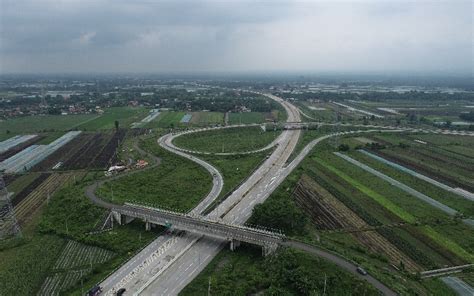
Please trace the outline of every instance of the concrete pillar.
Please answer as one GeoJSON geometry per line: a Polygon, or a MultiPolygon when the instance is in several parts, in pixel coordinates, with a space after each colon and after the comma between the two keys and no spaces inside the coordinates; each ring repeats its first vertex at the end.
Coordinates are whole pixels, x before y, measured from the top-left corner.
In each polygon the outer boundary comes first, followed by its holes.
{"type": "Polygon", "coordinates": [[[145,229],[146,231],[150,231],[151,229],[151,223],[149,222],[145,222],[145,229]]]}
{"type": "Polygon", "coordinates": [[[278,247],[278,245],[276,244],[266,244],[262,246],[262,255],[265,257],[275,252],[278,247]]]}
{"type": "Polygon", "coordinates": [[[231,240],[230,241],[230,249],[231,251],[235,251],[235,250],[239,245],[240,247],[240,241],[238,241],[233,239],[231,240]]]}
{"type": "Polygon", "coordinates": [[[119,213],[114,211],[112,212],[113,218],[119,223],[117,224],[121,225],[123,224],[122,221],[122,215],[119,213]]]}

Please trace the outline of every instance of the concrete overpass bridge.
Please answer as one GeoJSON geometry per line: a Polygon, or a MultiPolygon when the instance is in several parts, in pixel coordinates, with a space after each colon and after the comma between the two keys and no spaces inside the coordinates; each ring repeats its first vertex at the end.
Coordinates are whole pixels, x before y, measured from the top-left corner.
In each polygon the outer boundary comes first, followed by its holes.
{"type": "Polygon", "coordinates": [[[128,223],[135,219],[139,219],[145,222],[145,226],[147,230],[151,229],[152,225],[161,225],[202,235],[222,239],[230,242],[230,249],[233,250],[242,242],[261,246],[263,256],[273,253],[285,239],[285,235],[280,233],[263,229],[250,227],[218,221],[199,215],[186,214],[127,203],[123,206],[118,206],[111,209],[114,219],[120,224],[128,223]]]}

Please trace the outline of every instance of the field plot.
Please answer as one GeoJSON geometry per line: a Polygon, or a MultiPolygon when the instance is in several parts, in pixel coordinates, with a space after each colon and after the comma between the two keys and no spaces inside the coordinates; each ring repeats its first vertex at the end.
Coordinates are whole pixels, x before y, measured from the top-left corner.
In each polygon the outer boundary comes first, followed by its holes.
{"type": "Polygon", "coordinates": [[[229,113],[229,120],[228,124],[232,125],[239,124],[265,123],[264,122],[268,119],[269,120],[273,120],[273,115],[272,117],[270,112],[270,114],[266,114],[259,112],[242,112],[238,113],[229,113]]]}
{"type": "Polygon", "coordinates": [[[70,240],[62,251],[52,270],[52,274],[46,278],[40,290],[39,295],[57,295],[78,283],[81,278],[91,272],[93,267],[109,260],[115,255],[113,252],[97,247],[85,245],[75,241],[70,240]]]}
{"type": "Polygon", "coordinates": [[[56,173],[51,175],[38,186],[32,192],[22,199],[14,208],[15,215],[20,224],[24,224],[30,219],[32,215],[53,193],[61,187],[66,185],[69,180],[74,177],[74,173],[55,174],[56,173]]]}
{"type": "Polygon", "coordinates": [[[0,294],[5,296],[12,295],[35,295],[45,279],[50,269],[54,264],[62,249],[65,244],[63,239],[53,235],[35,235],[19,246],[0,251],[0,294]]]}
{"type": "Polygon", "coordinates": [[[407,269],[412,272],[420,270],[420,267],[409,257],[399,250],[380,234],[375,231],[375,229],[371,230],[369,225],[355,213],[313,180],[307,176],[303,175],[294,192],[293,195],[296,200],[298,205],[304,209],[310,216],[315,224],[318,228],[335,230],[336,229],[343,229],[350,232],[359,242],[375,254],[382,254],[388,258],[390,263],[394,266],[399,265],[401,261],[407,269]]]}
{"type": "Polygon", "coordinates": [[[190,123],[194,125],[203,125],[201,126],[210,125],[223,125],[224,123],[224,113],[218,112],[191,112],[192,115],[190,123]]]}
{"type": "MultiPolygon", "coordinates": [[[[372,177],[357,167],[338,162],[342,160],[331,159],[331,165],[328,161],[331,156],[327,156],[324,160],[318,158],[318,162],[322,164],[325,168],[343,179],[373,201],[384,208],[384,211],[391,213],[386,217],[395,216],[398,221],[402,221],[411,224],[416,224],[417,221],[428,221],[431,219],[439,219],[439,221],[446,221],[447,216],[438,211],[427,207],[422,202],[412,198],[401,192],[396,188],[391,187],[390,184],[372,177]]],[[[444,231],[439,231],[437,226],[427,224],[416,229],[426,242],[430,240],[433,247],[446,253],[445,257],[453,263],[459,264],[459,263],[472,261],[474,257],[468,244],[462,244],[462,237],[459,237],[453,233],[450,234],[444,231]]],[[[458,225],[458,227],[466,231],[465,227],[458,225]]]]}
{"type": "Polygon", "coordinates": [[[152,121],[145,125],[146,128],[155,128],[159,127],[164,128],[169,128],[176,127],[180,125],[181,120],[186,113],[185,112],[181,112],[163,111],[157,119],[152,121]]]}
{"type": "Polygon", "coordinates": [[[12,204],[13,208],[17,205],[25,198],[34,190],[45,180],[51,175],[47,173],[42,173],[30,183],[19,192],[14,194],[12,200],[11,198],[12,204]]]}
{"type": "Polygon", "coordinates": [[[59,138],[47,145],[32,145],[11,157],[7,159],[0,163],[0,169],[4,169],[8,173],[19,173],[24,172],[30,169],[50,155],[73,139],[81,133],[80,131],[70,131],[65,134],[59,138]]]}
{"type": "Polygon", "coordinates": [[[13,134],[36,133],[46,131],[67,131],[79,125],[84,122],[96,117],[98,115],[87,114],[82,115],[56,115],[34,116],[21,117],[2,121],[0,121],[0,134],[5,134],[7,130],[13,134]]]}
{"type": "MultiPolygon", "coordinates": [[[[94,134],[86,133],[81,133],[81,134],[57,150],[45,159],[36,165],[30,170],[35,171],[45,171],[50,170],[57,164],[61,162],[63,164],[80,149],[84,145],[90,142],[94,134]]],[[[62,165],[58,168],[60,169],[64,166],[62,165]]]]}
{"type": "Polygon", "coordinates": [[[386,144],[387,149],[374,151],[377,155],[404,166],[453,187],[459,187],[474,193],[474,154],[474,140],[470,137],[456,137],[457,140],[446,140],[449,144],[444,145],[431,143],[427,141],[434,139],[440,141],[439,136],[425,135],[414,135],[407,138],[402,136],[377,135],[372,138],[386,144]],[[413,141],[418,139],[430,144],[421,144],[413,141]],[[446,166],[447,163],[451,165],[446,166]]]}
{"type": "Polygon", "coordinates": [[[75,148],[70,151],[65,151],[67,154],[63,162],[60,168],[62,170],[94,169],[102,170],[108,168],[109,166],[117,161],[117,149],[125,137],[126,133],[125,129],[120,129],[112,134],[108,133],[102,133],[88,134],[86,137],[86,141],[79,143],[75,148]]]}
{"type": "Polygon", "coordinates": [[[115,120],[119,121],[119,127],[128,127],[134,122],[139,121],[147,115],[148,110],[144,108],[138,107],[112,107],[112,108],[105,109],[105,113],[98,117],[88,121],[82,124],[77,126],[78,129],[85,130],[94,130],[113,129],[115,126],[115,120]]]}
{"type": "Polygon", "coordinates": [[[40,175],[39,173],[27,173],[29,174],[18,175],[14,175],[8,174],[5,176],[15,176],[15,177],[7,186],[8,191],[11,193],[15,193],[15,194],[20,192],[40,175]]]}
{"type": "Polygon", "coordinates": [[[260,149],[268,145],[279,136],[280,132],[269,131],[267,132],[263,131],[260,127],[249,127],[247,128],[228,128],[187,134],[176,138],[173,143],[180,147],[191,150],[205,152],[242,152],[260,149]]]}
{"type": "Polygon", "coordinates": [[[384,159],[364,150],[349,153],[351,157],[387,175],[396,180],[401,182],[422,193],[446,205],[459,211],[467,216],[474,216],[474,204],[472,198],[467,198],[471,196],[466,196],[467,192],[462,192],[423,175],[419,178],[420,174],[394,163],[390,162],[390,165],[386,164],[384,159]]]}

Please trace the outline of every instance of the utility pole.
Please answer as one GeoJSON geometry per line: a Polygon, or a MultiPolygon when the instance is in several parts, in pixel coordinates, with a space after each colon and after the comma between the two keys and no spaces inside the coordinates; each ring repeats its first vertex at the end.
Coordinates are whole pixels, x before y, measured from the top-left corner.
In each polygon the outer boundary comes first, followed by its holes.
{"type": "Polygon", "coordinates": [[[324,285],[323,296],[327,295],[326,294],[326,291],[327,277],[325,272],[324,285]]]}
{"type": "Polygon", "coordinates": [[[212,295],[210,294],[211,290],[211,277],[209,277],[208,288],[208,296],[212,295]]]}

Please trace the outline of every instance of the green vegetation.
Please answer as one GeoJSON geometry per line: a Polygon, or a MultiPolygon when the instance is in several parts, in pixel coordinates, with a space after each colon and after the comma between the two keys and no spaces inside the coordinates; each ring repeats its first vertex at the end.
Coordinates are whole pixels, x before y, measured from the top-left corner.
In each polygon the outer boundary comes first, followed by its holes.
{"type": "Polygon", "coordinates": [[[258,153],[243,155],[223,156],[205,155],[199,155],[198,157],[216,167],[222,175],[224,179],[224,185],[220,197],[223,197],[230,192],[250,175],[259,165],[265,158],[265,157],[269,152],[262,152],[258,153]]]}
{"type": "Polygon", "coordinates": [[[224,123],[224,114],[220,112],[193,112],[191,113],[192,117],[190,122],[191,124],[207,126],[208,125],[223,125],[224,123]]]}
{"type": "Polygon", "coordinates": [[[371,167],[376,170],[381,172],[422,193],[446,205],[455,209],[468,216],[474,216],[474,203],[458,195],[435,186],[432,184],[417,178],[409,174],[396,169],[388,165],[373,159],[359,152],[353,151],[350,154],[351,157],[371,167]]]}
{"type": "Polygon", "coordinates": [[[158,117],[154,120],[145,125],[145,127],[150,128],[154,128],[158,127],[165,128],[171,128],[178,127],[183,125],[185,124],[180,123],[182,117],[187,113],[183,112],[177,112],[165,111],[160,113],[158,117]]]}
{"type": "Polygon", "coordinates": [[[48,271],[54,263],[64,245],[64,240],[54,235],[36,235],[22,239],[15,247],[4,250],[0,249],[0,287],[1,295],[35,295],[46,277],[48,271]]]}
{"type": "Polygon", "coordinates": [[[75,128],[85,122],[98,116],[95,114],[83,114],[81,115],[55,115],[33,116],[19,117],[2,121],[0,121],[0,135],[6,135],[6,139],[16,134],[28,134],[46,131],[64,131],[75,128]],[[11,133],[7,135],[7,131],[11,133]]]}
{"type": "Polygon", "coordinates": [[[92,130],[111,129],[115,128],[115,121],[118,121],[120,126],[125,128],[130,126],[134,122],[138,122],[142,119],[147,116],[148,110],[144,108],[140,107],[112,107],[105,110],[104,114],[92,120],[86,122],[80,125],[78,125],[78,129],[85,130],[92,130]]]}
{"type": "Polygon", "coordinates": [[[38,177],[39,177],[40,173],[30,173],[22,175],[16,179],[10,184],[7,187],[8,191],[11,193],[17,194],[18,193],[31,183],[38,177]]]}
{"type": "Polygon", "coordinates": [[[345,295],[349,291],[355,295],[378,295],[377,291],[366,282],[361,280],[326,261],[302,252],[290,249],[283,249],[274,256],[263,258],[260,249],[243,246],[235,252],[223,251],[182,291],[180,295],[207,295],[209,284],[212,293],[217,293],[221,295],[250,295],[254,294],[273,295],[320,295],[324,292],[328,295],[345,295]]]}
{"type": "Polygon", "coordinates": [[[161,162],[159,166],[155,168],[127,176],[106,183],[97,191],[98,195],[115,203],[132,202],[152,204],[158,207],[166,208],[186,212],[196,206],[199,202],[211,190],[212,179],[209,173],[199,165],[189,160],[180,157],[168,152],[157,145],[155,138],[151,137],[139,144],[142,148],[161,158],[161,162]]]}
{"type": "Polygon", "coordinates": [[[229,122],[227,122],[231,125],[240,124],[244,124],[261,123],[265,122],[265,117],[263,113],[259,112],[241,112],[237,113],[231,112],[233,113],[229,113],[229,122]]]}
{"type": "MultiPolygon", "coordinates": [[[[115,225],[113,230],[105,232],[93,234],[97,229],[97,225],[101,225],[106,217],[106,210],[95,205],[84,196],[84,187],[92,182],[96,181],[98,177],[98,173],[90,173],[84,179],[62,189],[55,194],[45,208],[38,227],[38,232],[42,234],[54,235],[74,240],[85,244],[100,247],[112,251],[118,255],[103,264],[94,264],[91,272],[83,277],[84,287],[91,287],[131,256],[138,250],[156,237],[158,231],[162,231],[161,227],[149,232],[145,231],[143,224],[139,221],[127,225],[121,226],[115,225]]],[[[80,286],[70,288],[71,293],[80,295],[80,286]]]]}
{"type": "Polygon", "coordinates": [[[182,148],[196,151],[216,153],[217,152],[242,152],[256,150],[265,147],[278,137],[280,133],[279,131],[264,132],[260,127],[247,127],[245,128],[227,128],[194,133],[188,134],[178,137],[174,140],[174,144],[182,148]]]}

